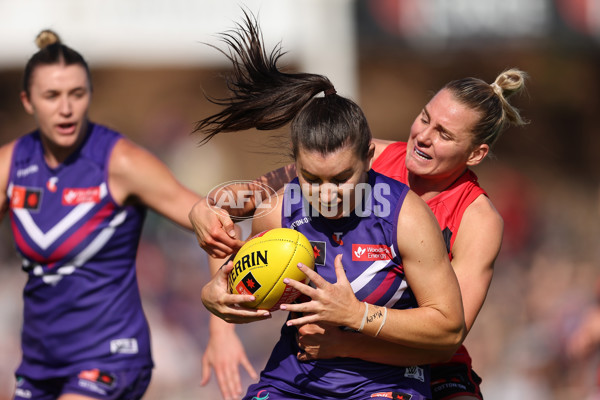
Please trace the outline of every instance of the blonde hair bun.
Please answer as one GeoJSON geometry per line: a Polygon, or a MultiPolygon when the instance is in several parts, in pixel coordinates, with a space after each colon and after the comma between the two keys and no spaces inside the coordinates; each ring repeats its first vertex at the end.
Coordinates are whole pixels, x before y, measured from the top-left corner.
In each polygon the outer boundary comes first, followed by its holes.
{"type": "Polygon", "coordinates": [[[59,37],[54,31],[46,29],[41,31],[36,38],[35,42],[39,49],[42,49],[46,47],[55,43],[59,43],[61,42],[59,37]]]}

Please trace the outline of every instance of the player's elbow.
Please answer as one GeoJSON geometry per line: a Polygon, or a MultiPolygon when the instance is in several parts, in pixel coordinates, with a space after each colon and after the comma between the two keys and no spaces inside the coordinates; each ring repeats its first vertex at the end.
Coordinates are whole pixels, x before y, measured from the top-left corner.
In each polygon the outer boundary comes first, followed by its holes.
{"type": "Polygon", "coordinates": [[[465,322],[463,318],[455,327],[451,334],[451,339],[449,349],[453,353],[461,346],[463,342],[466,337],[468,331],[467,330],[465,322]]]}
{"type": "Polygon", "coordinates": [[[449,361],[460,347],[466,335],[466,330],[463,323],[461,329],[460,324],[453,329],[448,329],[444,331],[443,337],[437,342],[435,351],[431,363],[445,363],[449,361]]]}
{"type": "Polygon", "coordinates": [[[448,319],[445,331],[444,339],[442,342],[442,351],[445,355],[446,351],[449,355],[449,357],[460,347],[464,340],[467,334],[467,330],[464,318],[459,318],[448,319]]]}

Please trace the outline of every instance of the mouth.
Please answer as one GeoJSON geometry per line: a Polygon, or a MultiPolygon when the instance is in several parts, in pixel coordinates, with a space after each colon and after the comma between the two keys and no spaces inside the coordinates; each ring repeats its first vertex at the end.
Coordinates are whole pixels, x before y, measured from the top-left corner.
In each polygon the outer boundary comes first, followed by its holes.
{"type": "Polygon", "coordinates": [[[57,130],[60,134],[65,135],[69,135],[74,133],[76,129],[76,124],[74,123],[63,123],[57,125],[57,130]]]}
{"type": "Polygon", "coordinates": [[[335,208],[336,210],[339,206],[339,203],[326,203],[320,202],[320,205],[322,208],[330,210],[335,208]]]}
{"type": "Polygon", "coordinates": [[[348,215],[349,211],[342,204],[338,203],[330,204],[320,203],[320,207],[319,212],[325,217],[331,219],[337,219],[348,215]]]}
{"type": "Polygon", "coordinates": [[[414,154],[419,158],[425,160],[432,160],[432,157],[426,153],[422,151],[415,146],[414,149],[414,154]]]}

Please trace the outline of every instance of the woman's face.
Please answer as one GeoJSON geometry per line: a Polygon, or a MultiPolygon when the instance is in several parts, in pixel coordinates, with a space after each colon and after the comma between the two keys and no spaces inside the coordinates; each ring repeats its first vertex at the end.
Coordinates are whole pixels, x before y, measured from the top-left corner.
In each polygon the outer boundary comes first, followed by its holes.
{"type": "Polygon", "coordinates": [[[300,147],[296,158],[297,172],[303,195],[316,210],[325,217],[335,219],[349,215],[355,206],[356,185],[367,182],[367,173],[370,168],[370,164],[373,152],[371,150],[369,158],[362,161],[351,146],[346,146],[341,149],[326,155],[316,151],[308,151],[300,147]]]}
{"type": "Polygon", "coordinates": [[[87,122],[87,114],[91,99],[91,88],[87,73],[84,67],[78,64],[66,65],[62,64],[40,65],[35,68],[31,77],[29,92],[29,97],[25,92],[21,92],[21,99],[27,112],[33,115],[43,137],[50,145],[61,148],[70,148],[77,145],[84,134],[87,122]]]}
{"type": "Polygon", "coordinates": [[[472,129],[479,120],[479,113],[468,108],[457,101],[449,90],[441,89],[423,109],[412,124],[407,146],[406,166],[409,172],[421,177],[434,178],[443,178],[452,177],[463,172],[470,165],[474,165],[482,160],[477,156],[482,154],[478,151],[483,146],[486,154],[489,146],[485,145],[473,146],[472,142],[473,138],[472,129]]]}

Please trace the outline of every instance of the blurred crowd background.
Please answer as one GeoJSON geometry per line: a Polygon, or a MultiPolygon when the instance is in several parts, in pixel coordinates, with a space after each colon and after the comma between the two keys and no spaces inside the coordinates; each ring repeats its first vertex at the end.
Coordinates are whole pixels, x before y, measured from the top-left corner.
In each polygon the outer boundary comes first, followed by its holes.
{"type": "MultiPolygon", "coordinates": [[[[66,44],[81,52],[91,65],[94,90],[90,119],[115,128],[158,155],[184,184],[203,194],[216,185],[229,180],[254,178],[290,161],[281,140],[286,131],[226,134],[198,147],[199,137],[192,134],[194,122],[216,110],[204,97],[204,92],[217,97],[226,90],[220,75],[227,71],[223,56],[205,43],[221,46],[216,35],[242,21],[242,6],[257,15],[269,44],[280,42],[287,53],[281,61],[289,69],[327,74],[341,94],[354,98],[365,111],[375,138],[406,140],[412,122],[433,93],[450,80],[474,75],[491,83],[502,70],[515,66],[529,72],[528,92],[514,101],[530,123],[527,127],[510,130],[499,140],[493,156],[475,170],[505,221],[505,237],[487,300],[466,342],[476,370],[482,377],[485,399],[598,399],[600,348],[575,358],[567,352],[568,342],[588,311],[600,305],[600,39],[600,0],[337,0],[175,1],[57,0],[52,2],[0,0],[0,141],[4,143],[34,129],[34,122],[23,110],[19,101],[23,66],[36,49],[32,41],[42,28],[55,28],[66,44]]],[[[208,334],[208,314],[200,302],[200,290],[209,277],[205,254],[198,246],[194,236],[150,213],[139,250],[138,273],[144,307],[151,327],[156,368],[146,399],[219,399],[215,378],[205,387],[200,387],[201,361],[208,334]]],[[[22,314],[21,291],[25,282],[6,217],[0,226],[0,400],[10,399],[14,382],[13,372],[20,360],[19,339],[22,314]]],[[[284,315],[277,312],[271,321],[237,327],[255,369],[261,370],[277,337],[284,315]]],[[[244,371],[245,384],[251,383],[244,371]]]]}

